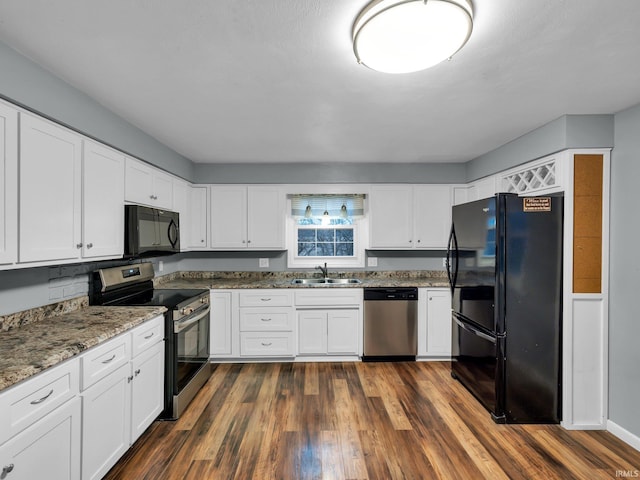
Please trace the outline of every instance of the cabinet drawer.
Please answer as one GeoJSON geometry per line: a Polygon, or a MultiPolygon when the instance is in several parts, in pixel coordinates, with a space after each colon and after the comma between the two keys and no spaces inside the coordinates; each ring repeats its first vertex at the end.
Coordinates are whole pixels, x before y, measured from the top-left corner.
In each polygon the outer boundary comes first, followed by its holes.
{"type": "Polygon", "coordinates": [[[132,357],[136,356],[151,346],[163,340],[164,336],[164,316],[159,316],[139,326],[132,330],[132,357]]]}
{"type": "Polygon", "coordinates": [[[271,308],[269,309],[240,309],[240,331],[291,331],[293,328],[293,313],[290,308],[286,309],[271,308]]]}
{"type": "Polygon", "coordinates": [[[318,306],[328,308],[335,306],[353,305],[358,306],[362,304],[363,292],[361,288],[336,289],[326,288],[321,289],[300,289],[295,291],[295,304],[297,307],[302,306],[318,306]]]}
{"type": "Polygon", "coordinates": [[[72,359],[35,376],[26,381],[11,388],[0,394],[0,444],[31,425],[71,398],[77,395],[79,391],[79,368],[77,359],[72,359]]]}
{"type": "Polygon", "coordinates": [[[131,348],[131,335],[127,333],[113,339],[88,351],[80,357],[81,365],[81,389],[84,390],[120,367],[129,361],[131,348]]]}
{"type": "Polygon", "coordinates": [[[263,289],[265,290],[240,292],[239,297],[239,307],[261,307],[284,306],[291,306],[293,302],[293,296],[291,291],[285,290],[277,290],[263,289]]]}
{"type": "Polygon", "coordinates": [[[264,357],[273,356],[275,357],[294,356],[294,340],[292,332],[241,332],[240,337],[241,342],[240,349],[241,356],[259,356],[264,357]]]}

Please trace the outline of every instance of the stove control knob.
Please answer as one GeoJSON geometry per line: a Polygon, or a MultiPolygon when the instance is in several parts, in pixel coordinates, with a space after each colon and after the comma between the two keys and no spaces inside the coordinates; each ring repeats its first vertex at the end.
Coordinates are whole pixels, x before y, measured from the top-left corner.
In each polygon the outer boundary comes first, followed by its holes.
{"type": "Polygon", "coordinates": [[[200,300],[200,302],[204,304],[204,303],[208,303],[208,298],[206,297],[202,297],[200,300]]]}
{"type": "Polygon", "coordinates": [[[181,313],[184,315],[188,315],[192,313],[193,313],[194,309],[191,307],[185,307],[181,309],[181,313]]]}

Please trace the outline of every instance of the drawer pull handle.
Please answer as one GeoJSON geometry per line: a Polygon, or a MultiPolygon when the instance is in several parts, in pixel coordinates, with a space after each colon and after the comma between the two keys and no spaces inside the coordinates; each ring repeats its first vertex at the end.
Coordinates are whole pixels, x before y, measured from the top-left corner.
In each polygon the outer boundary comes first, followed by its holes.
{"type": "Polygon", "coordinates": [[[153,332],[149,335],[144,337],[145,340],[152,338],[154,336],[154,332],[153,332]]]}
{"type": "Polygon", "coordinates": [[[117,354],[112,354],[114,355],[110,358],[101,362],[104,364],[107,364],[111,362],[115,359],[116,355],[117,354]]]}
{"type": "Polygon", "coordinates": [[[132,375],[127,377],[127,382],[129,383],[133,380],[134,376],[132,375]]]}
{"type": "Polygon", "coordinates": [[[140,371],[142,370],[138,369],[134,372],[136,377],[137,376],[142,372],[140,371]]]}
{"type": "Polygon", "coordinates": [[[8,465],[3,467],[0,478],[5,478],[6,474],[11,473],[14,468],[14,464],[10,464],[8,465]]]}
{"type": "Polygon", "coordinates": [[[272,342],[261,342],[261,345],[267,347],[272,345],[272,342]]]}
{"type": "Polygon", "coordinates": [[[54,391],[52,388],[49,393],[43,397],[37,400],[34,400],[30,402],[32,405],[36,405],[41,403],[43,402],[51,396],[54,391]]]}
{"type": "Polygon", "coordinates": [[[265,322],[269,322],[272,321],[272,318],[261,318],[261,321],[265,322]]]}
{"type": "Polygon", "coordinates": [[[271,298],[261,298],[261,302],[262,301],[264,302],[271,301],[271,298]]]}

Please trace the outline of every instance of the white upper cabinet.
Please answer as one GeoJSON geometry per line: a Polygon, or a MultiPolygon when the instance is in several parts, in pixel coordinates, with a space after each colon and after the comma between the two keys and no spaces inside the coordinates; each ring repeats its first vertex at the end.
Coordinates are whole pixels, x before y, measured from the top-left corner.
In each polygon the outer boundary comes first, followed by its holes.
{"type": "Polygon", "coordinates": [[[86,258],[99,258],[119,257],[123,256],[124,230],[124,177],[125,159],[124,155],[90,140],[85,140],[83,155],[83,185],[82,256],[86,258]]]}
{"type": "Polygon", "coordinates": [[[186,247],[191,250],[195,250],[207,248],[208,217],[207,206],[207,187],[201,186],[191,186],[189,189],[189,201],[188,208],[189,214],[187,228],[187,242],[186,247]]]}
{"type": "Polygon", "coordinates": [[[411,186],[403,185],[378,185],[372,187],[369,200],[370,210],[370,248],[378,248],[407,249],[413,247],[413,190],[411,186]]]}
{"type": "Polygon", "coordinates": [[[284,194],[280,187],[274,187],[250,186],[247,193],[248,197],[247,214],[248,247],[254,249],[258,248],[263,249],[285,249],[284,230],[284,219],[285,215],[284,206],[284,194]]]}
{"type": "Polygon", "coordinates": [[[442,249],[446,248],[451,227],[451,219],[452,193],[450,185],[423,185],[414,187],[414,207],[413,211],[414,223],[414,248],[433,249],[442,249]]]}
{"type": "Polygon", "coordinates": [[[371,188],[369,203],[370,207],[370,249],[446,249],[451,218],[451,187],[447,185],[376,185],[371,188]]]}
{"type": "Polygon", "coordinates": [[[273,186],[245,186],[231,185],[227,186],[213,185],[211,189],[211,213],[210,218],[211,248],[216,249],[284,249],[284,195],[281,188],[273,186]]]}
{"type": "Polygon", "coordinates": [[[0,187],[2,191],[0,195],[0,264],[9,264],[17,262],[17,225],[18,209],[17,186],[18,177],[17,173],[18,167],[18,111],[0,102],[0,187]]]}
{"type": "Polygon", "coordinates": [[[189,234],[190,212],[189,205],[190,187],[187,182],[173,177],[173,203],[171,209],[179,214],[180,246],[180,250],[183,251],[187,250],[187,245],[189,242],[189,234]]]}
{"type": "Polygon", "coordinates": [[[142,162],[127,157],[126,162],[125,185],[125,200],[128,202],[145,205],[158,208],[171,209],[173,206],[173,184],[172,177],[168,174],[158,169],[152,167],[142,162]]]}
{"type": "Polygon", "coordinates": [[[20,121],[19,206],[19,262],[31,262],[80,258],[82,246],[81,235],[81,176],[82,142],[80,135],[46,120],[21,112],[20,121]]]}

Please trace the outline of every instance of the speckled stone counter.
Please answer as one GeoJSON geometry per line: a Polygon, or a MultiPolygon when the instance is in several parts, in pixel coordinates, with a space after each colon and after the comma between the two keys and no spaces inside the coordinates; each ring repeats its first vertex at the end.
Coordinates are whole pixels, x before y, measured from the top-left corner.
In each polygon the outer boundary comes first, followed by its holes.
{"type": "Polygon", "coordinates": [[[166,307],[114,307],[88,306],[83,308],[30,322],[5,331],[0,331],[0,391],[80,353],[161,314],[166,311],[166,307]]]}
{"type": "Polygon", "coordinates": [[[165,288],[197,288],[220,289],[251,289],[274,288],[353,288],[376,287],[448,287],[446,273],[441,271],[416,271],[382,272],[330,272],[330,277],[341,278],[358,278],[363,283],[355,284],[292,284],[292,280],[296,278],[317,278],[318,274],[307,272],[180,272],[153,279],[156,285],[165,288]]]}

